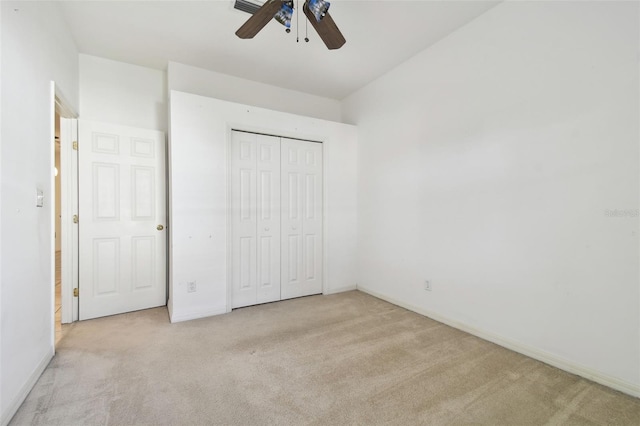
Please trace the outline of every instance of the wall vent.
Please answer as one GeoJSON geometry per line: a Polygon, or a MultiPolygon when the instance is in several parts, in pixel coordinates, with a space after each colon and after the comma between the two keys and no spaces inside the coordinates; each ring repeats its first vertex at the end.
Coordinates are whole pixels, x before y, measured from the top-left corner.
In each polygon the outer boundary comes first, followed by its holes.
{"type": "Polygon", "coordinates": [[[252,14],[253,14],[263,5],[258,3],[246,0],[235,0],[234,4],[234,8],[238,10],[252,14]]]}

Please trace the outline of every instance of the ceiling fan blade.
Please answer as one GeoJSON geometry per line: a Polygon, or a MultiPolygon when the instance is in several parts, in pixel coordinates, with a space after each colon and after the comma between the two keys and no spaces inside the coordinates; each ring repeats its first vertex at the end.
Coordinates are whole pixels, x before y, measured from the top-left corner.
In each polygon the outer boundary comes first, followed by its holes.
{"type": "Polygon", "coordinates": [[[315,16],[311,10],[307,7],[307,3],[305,1],[303,8],[304,13],[327,47],[329,49],[339,49],[347,42],[328,12],[326,14],[322,20],[317,21],[315,16]]]}
{"type": "Polygon", "coordinates": [[[236,34],[239,38],[246,39],[253,38],[274,16],[282,6],[282,0],[269,0],[259,8],[236,32],[236,34]]]}

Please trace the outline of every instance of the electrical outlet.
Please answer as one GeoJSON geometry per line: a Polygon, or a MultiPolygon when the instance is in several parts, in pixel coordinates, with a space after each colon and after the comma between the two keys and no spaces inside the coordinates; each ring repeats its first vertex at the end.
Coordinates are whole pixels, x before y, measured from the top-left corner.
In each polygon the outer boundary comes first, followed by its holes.
{"type": "Polygon", "coordinates": [[[196,292],[196,281],[191,281],[193,282],[187,282],[187,292],[192,293],[192,292],[196,292]]]}
{"type": "Polygon", "coordinates": [[[429,280],[425,280],[424,283],[424,289],[427,291],[431,291],[432,289],[431,282],[429,280]]]}

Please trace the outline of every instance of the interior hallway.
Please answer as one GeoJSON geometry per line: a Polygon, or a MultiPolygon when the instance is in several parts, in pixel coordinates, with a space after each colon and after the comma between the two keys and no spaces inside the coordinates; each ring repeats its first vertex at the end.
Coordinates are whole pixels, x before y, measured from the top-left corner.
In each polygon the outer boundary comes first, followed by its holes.
{"type": "Polygon", "coordinates": [[[54,358],[10,424],[14,425],[159,424],[318,424],[463,424],[510,425],[542,424],[593,425],[602,424],[637,425],[640,418],[640,400],[547,365],[357,291],[325,296],[313,296],[240,309],[225,315],[171,324],[165,307],[70,324],[54,358]]]}

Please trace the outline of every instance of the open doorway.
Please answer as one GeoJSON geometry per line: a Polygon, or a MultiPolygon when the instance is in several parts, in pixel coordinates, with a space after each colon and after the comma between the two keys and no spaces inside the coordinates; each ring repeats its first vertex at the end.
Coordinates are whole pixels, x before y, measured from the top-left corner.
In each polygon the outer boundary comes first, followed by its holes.
{"type": "Polygon", "coordinates": [[[60,115],[56,107],[54,124],[55,132],[54,140],[55,148],[54,164],[55,196],[54,222],[55,230],[55,276],[54,299],[54,325],[55,345],[57,346],[63,335],[62,320],[62,271],[61,267],[62,257],[61,248],[62,250],[61,207],[61,179],[62,175],[60,149],[61,149],[60,128],[60,115]]]}
{"type": "Polygon", "coordinates": [[[52,340],[55,348],[63,337],[66,330],[64,325],[78,320],[77,300],[74,296],[74,288],[77,288],[78,264],[77,197],[77,151],[75,150],[77,137],[77,115],[52,81],[52,126],[53,144],[51,151],[53,181],[51,187],[52,200],[51,213],[51,225],[54,232],[54,240],[51,247],[52,284],[52,321],[53,327],[52,340]]]}

